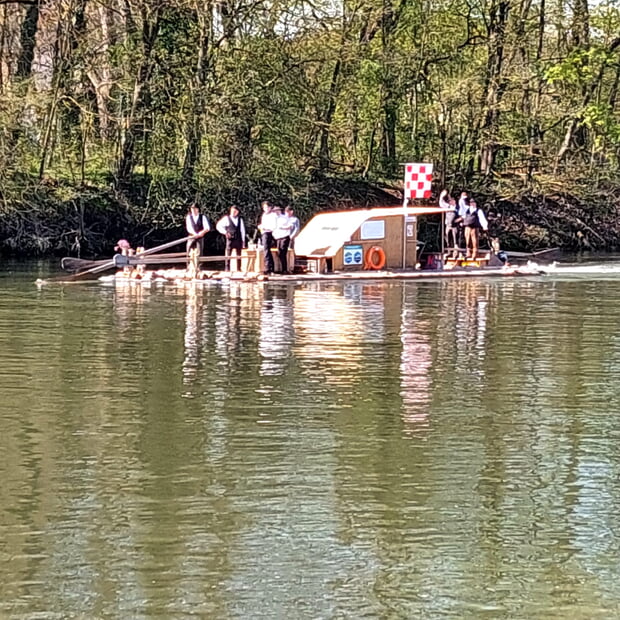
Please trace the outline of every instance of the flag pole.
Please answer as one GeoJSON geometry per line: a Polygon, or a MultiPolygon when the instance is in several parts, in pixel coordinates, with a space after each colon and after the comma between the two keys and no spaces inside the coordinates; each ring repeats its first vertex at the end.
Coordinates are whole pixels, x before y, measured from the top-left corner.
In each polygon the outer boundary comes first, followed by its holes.
{"type": "Polygon", "coordinates": [[[406,188],[404,188],[403,197],[403,240],[402,263],[402,269],[405,270],[406,268],[406,259],[407,237],[407,219],[408,213],[407,208],[408,200],[406,192],[406,188]]]}
{"type": "Polygon", "coordinates": [[[407,225],[408,211],[408,205],[414,198],[429,198],[431,194],[433,165],[432,163],[405,163],[403,194],[403,238],[402,269],[406,268],[407,225]]]}

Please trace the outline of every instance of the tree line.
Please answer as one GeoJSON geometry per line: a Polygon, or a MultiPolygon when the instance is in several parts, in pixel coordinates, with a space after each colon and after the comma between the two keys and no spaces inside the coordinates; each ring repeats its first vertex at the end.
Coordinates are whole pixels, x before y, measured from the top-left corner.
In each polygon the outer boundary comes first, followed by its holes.
{"type": "Polygon", "coordinates": [[[461,188],[472,182],[495,187],[509,178],[524,187],[617,187],[620,158],[620,121],[618,95],[620,80],[620,8],[615,0],[605,0],[591,6],[584,0],[403,0],[0,0],[0,190],[5,198],[18,195],[20,184],[30,181],[109,187],[133,197],[138,186],[141,204],[153,207],[160,187],[175,187],[185,196],[203,186],[228,188],[266,181],[298,192],[309,180],[330,176],[398,182],[405,161],[433,161],[440,184],[461,188]]]}

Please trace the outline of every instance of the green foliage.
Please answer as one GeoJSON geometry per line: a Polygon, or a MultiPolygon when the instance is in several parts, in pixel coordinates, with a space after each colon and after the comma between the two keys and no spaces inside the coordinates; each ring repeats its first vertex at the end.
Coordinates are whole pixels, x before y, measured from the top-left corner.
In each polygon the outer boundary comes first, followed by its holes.
{"type": "Polygon", "coordinates": [[[402,161],[432,161],[447,184],[466,185],[483,172],[487,186],[517,174],[525,186],[540,184],[542,178],[606,180],[619,177],[619,47],[611,47],[620,30],[620,11],[616,1],[606,0],[590,8],[589,39],[576,41],[580,17],[558,0],[518,4],[496,0],[474,4],[458,0],[434,0],[423,3],[366,0],[301,4],[284,0],[263,4],[243,0],[205,1],[102,0],[101,4],[75,0],[76,14],[64,13],[60,0],[49,0],[48,10],[40,17],[36,41],[38,58],[26,80],[14,74],[25,7],[0,24],[6,34],[0,88],[0,176],[4,194],[19,202],[18,175],[109,190],[111,184],[137,211],[137,219],[161,227],[172,226],[185,199],[204,188],[227,199],[208,199],[220,209],[232,197],[272,184],[294,196],[303,196],[306,185],[319,179],[357,176],[399,183],[402,161]],[[76,17],[81,7],[85,11],[82,27],[76,17]]]}

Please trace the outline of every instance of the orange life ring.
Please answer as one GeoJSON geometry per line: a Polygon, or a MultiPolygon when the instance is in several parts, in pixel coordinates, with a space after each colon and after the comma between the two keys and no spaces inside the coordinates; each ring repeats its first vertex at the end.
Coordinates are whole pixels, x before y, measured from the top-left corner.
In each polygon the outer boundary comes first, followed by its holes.
{"type": "Polygon", "coordinates": [[[366,251],[365,260],[365,269],[380,270],[385,266],[386,262],[386,256],[384,251],[381,247],[377,246],[373,246],[366,251]]]}

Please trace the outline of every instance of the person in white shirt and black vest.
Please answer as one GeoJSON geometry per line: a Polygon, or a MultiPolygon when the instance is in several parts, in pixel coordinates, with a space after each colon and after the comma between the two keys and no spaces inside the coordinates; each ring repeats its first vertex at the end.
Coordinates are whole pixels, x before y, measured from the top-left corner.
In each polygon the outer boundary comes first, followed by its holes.
{"type": "Polygon", "coordinates": [[[469,204],[464,211],[462,218],[462,223],[464,227],[465,235],[465,240],[467,252],[467,257],[476,261],[479,242],[479,230],[488,231],[488,222],[486,217],[482,210],[478,208],[475,200],[470,199],[469,204]]]}
{"type": "Polygon", "coordinates": [[[217,222],[216,227],[219,233],[225,236],[226,242],[226,247],[225,251],[226,259],[226,270],[239,271],[239,259],[237,258],[233,261],[229,260],[233,253],[240,258],[242,249],[246,247],[246,233],[245,224],[236,205],[232,205],[229,210],[229,214],[225,215],[217,222]]]}
{"type": "Polygon", "coordinates": [[[204,237],[210,230],[210,226],[207,217],[201,214],[198,205],[193,202],[186,217],[186,228],[187,232],[192,238],[188,239],[186,248],[187,254],[194,248],[198,248],[199,252],[199,256],[203,254],[204,244],[204,237]]]}

